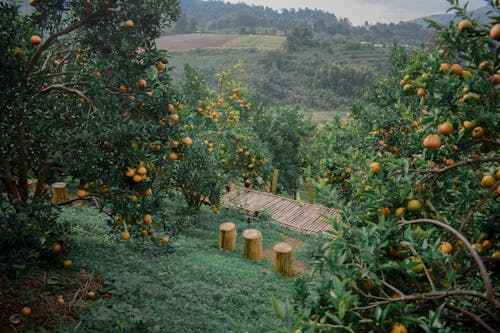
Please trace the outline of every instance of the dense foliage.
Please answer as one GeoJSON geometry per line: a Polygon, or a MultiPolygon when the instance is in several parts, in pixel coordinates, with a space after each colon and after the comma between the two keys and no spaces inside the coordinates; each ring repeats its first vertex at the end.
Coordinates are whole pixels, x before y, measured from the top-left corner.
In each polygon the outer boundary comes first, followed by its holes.
{"type": "Polygon", "coordinates": [[[455,2],[451,0],[457,19],[446,27],[430,22],[437,31],[435,38],[439,48],[432,51],[422,50],[409,55],[401,47],[393,50],[393,66],[390,77],[373,86],[367,101],[353,105],[350,119],[334,123],[320,131],[310,150],[317,153],[309,164],[312,175],[317,176],[319,189],[323,194],[323,200],[339,207],[343,213],[342,220],[333,221],[336,238],[324,246],[317,258],[317,267],[310,276],[298,280],[293,305],[276,302],[275,306],[281,317],[288,319],[291,329],[310,332],[367,332],[371,331],[398,332],[476,332],[480,330],[495,332],[498,326],[499,308],[498,242],[500,235],[499,215],[500,175],[499,106],[499,2],[491,2],[489,24],[482,25],[455,2]]]}

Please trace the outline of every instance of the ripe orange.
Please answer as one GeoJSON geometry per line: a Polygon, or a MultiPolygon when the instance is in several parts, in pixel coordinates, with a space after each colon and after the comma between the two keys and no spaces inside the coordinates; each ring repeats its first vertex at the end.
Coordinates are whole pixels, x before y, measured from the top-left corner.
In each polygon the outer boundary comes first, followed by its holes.
{"type": "Polygon", "coordinates": [[[490,64],[488,60],[482,60],[478,66],[478,69],[482,71],[487,70],[487,71],[491,71],[493,68],[491,64],[490,64]]]}
{"type": "Polygon", "coordinates": [[[443,135],[447,136],[448,135],[454,131],[454,128],[452,123],[447,121],[448,122],[441,123],[438,127],[438,132],[443,135]]]}
{"type": "Polygon", "coordinates": [[[148,188],[144,193],[145,196],[149,196],[148,197],[153,195],[152,189],[150,188],[148,188]]]}
{"type": "Polygon", "coordinates": [[[73,263],[71,259],[67,259],[63,261],[63,266],[67,268],[71,267],[73,263]]]}
{"type": "Polygon", "coordinates": [[[491,28],[490,33],[490,37],[498,41],[500,40],[500,23],[497,23],[491,28]]]}
{"type": "Polygon", "coordinates": [[[440,252],[444,254],[448,254],[452,252],[453,248],[452,244],[446,241],[442,241],[440,245],[440,252]]]}
{"type": "Polygon", "coordinates": [[[144,89],[147,87],[147,81],[143,79],[139,79],[141,80],[138,80],[137,85],[139,88],[144,89]]]}
{"type": "Polygon", "coordinates": [[[31,313],[32,312],[30,307],[26,307],[22,308],[22,314],[25,316],[29,316],[31,313]]]}
{"type": "Polygon", "coordinates": [[[119,90],[123,92],[126,92],[127,90],[127,86],[124,85],[120,85],[119,90]]]}
{"type": "Polygon", "coordinates": [[[179,120],[179,115],[177,114],[172,114],[171,117],[170,117],[173,122],[178,122],[179,120]]]}
{"type": "Polygon", "coordinates": [[[378,162],[374,162],[370,164],[370,172],[375,174],[379,172],[380,170],[380,163],[378,162]]]}
{"type": "Polygon", "coordinates": [[[165,244],[169,243],[170,240],[168,236],[166,236],[162,238],[162,243],[165,244]]]}
{"type": "Polygon", "coordinates": [[[484,128],[480,126],[473,128],[472,134],[471,134],[473,138],[482,138],[484,135],[484,128]]]}
{"type": "Polygon", "coordinates": [[[491,175],[486,175],[482,178],[481,183],[482,185],[486,187],[493,187],[491,186],[495,185],[496,181],[495,177],[491,175]]]}
{"type": "Polygon", "coordinates": [[[472,22],[468,20],[465,19],[465,20],[460,21],[457,26],[458,30],[462,32],[468,29],[472,28],[472,22]]]}
{"type": "Polygon", "coordinates": [[[147,169],[144,167],[140,167],[137,171],[138,174],[142,176],[142,175],[146,175],[147,173],[147,169]]]}
{"type": "Polygon", "coordinates": [[[137,174],[133,176],[133,181],[137,183],[141,182],[143,180],[141,175],[137,174]]]}
{"type": "Polygon", "coordinates": [[[52,250],[55,252],[60,252],[62,248],[61,244],[60,244],[56,242],[52,244],[52,250]]]}
{"type": "Polygon", "coordinates": [[[492,257],[500,257],[500,250],[498,250],[496,251],[492,254],[492,257]]]}
{"type": "Polygon", "coordinates": [[[175,109],[173,105],[171,104],[169,104],[167,108],[168,113],[170,113],[174,112],[175,109]]]}
{"type": "Polygon", "coordinates": [[[149,214],[145,214],[143,217],[143,224],[147,226],[151,225],[152,223],[152,216],[149,214]]]}
{"type": "Polygon", "coordinates": [[[124,240],[129,240],[130,238],[130,233],[128,231],[125,231],[121,232],[121,239],[124,240]]]}
{"type": "Polygon", "coordinates": [[[494,85],[496,85],[500,84],[500,74],[494,74],[489,77],[490,82],[494,85]]]}
{"type": "Polygon", "coordinates": [[[487,250],[491,248],[493,244],[492,244],[491,240],[487,239],[486,239],[482,241],[481,245],[483,249],[487,250]]]}
{"type": "Polygon", "coordinates": [[[408,331],[405,325],[401,323],[398,322],[394,324],[390,332],[391,333],[408,333],[408,331]]]}
{"type": "Polygon", "coordinates": [[[192,139],[189,137],[185,137],[181,140],[184,145],[189,146],[192,144],[192,139]]]}
{"type": "Polygon", "coordinates": [[[85,190],[81,189],[80,189],[78,190],[77,190],[76,194],[78,198],[83,199],[87,197],[87,192],[85,190]]]}
{"type": "Polygon", "coordinates": [[[131,178],[135,176],[136,173],[136,169],[134,168],[129,168],[125,173],[126,177],[127,177],[131,178]]]}
{"type": "Polygon", "coordinates": [[[450,70],[450,65],[446,63],[444,63],[440,65],[438,72],[441,73],[448,73],[450,70]]]}
{"type": "Polygon", "coordinates": [[[177,160],[178,158],[178,154],[174,152],[170,152],[168,156],[170,160],[177,160]]]}
{"type": "Polygon", "coordinates": [[[61,305],[62,305],[66,302],[65,301],[62,295],[58,295],[60,296],[57,296],[56,302],[61,305]]]}
{"type": "Polygon", "coordinates": [[[125,23],[125,25],[127,28],[131,28],[134,27],[135,24],[134,24],[133,20],[129,20],[131,19],[127,20],[125,23]]]}
{"type": "Polygon", "coordinates": [[[421,203],[416,199],[411,199],[407,204],[407,209],[410,211],[420,211],[421,207],[421,203]]]}
{"type": "Polygon", "coordinates": [[[440,148],[442,144],[440,138],[437,134],[429,134],[428,136],[424,138],[423,143],[424,147],[430,149],[438,149],[440,148]]]}
{"type": "Polygon", "coordinates": [[[462,73],[462,78],[472,79],[473,78],[473,74],[469,71],[467,70],[463,70],[462,73]]]}
{"type": "Polygon", "coordinates": [[[462,67],[458,64],[453,64],[450,69],[450,73],[453,75],[460,75],[458,76],[462,75],[462,67]]]}
{"type": "Polygon", "coordinates": [[[419,88],[417,91],[417,95],[422,98],[426,97],[427,93],[425,89],[423,88],[419,88]]]}
{"type": "Polygon", "coordinates": [[[180,111],[184,109],[184,108],[183,104],[178,104],[176,107],[176,109],[180,111]]]}
{"type": "Polygon", "coordinates": [[[41,44],[42,40],[40,36],[36,35],[34,35],[30,37],[30,40],[29,40],[32,45],[37,45],[41,44]]]}
{"type": "Polygon", "coordinates": [[[88,297],[90,298],[94,298],[96,294],[94,291],[89,291],[87,294],[88,297]]]}

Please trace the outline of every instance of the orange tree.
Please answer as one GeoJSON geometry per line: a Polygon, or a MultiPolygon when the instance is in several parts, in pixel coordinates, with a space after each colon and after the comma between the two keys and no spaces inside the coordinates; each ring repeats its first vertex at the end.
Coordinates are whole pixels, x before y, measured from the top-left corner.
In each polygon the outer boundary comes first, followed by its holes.
{"type": "MultiPolygon", "coordinates": [[[[167,157],[169,152],[166,143],[184,134],[168,111],[168,102],[177,105],[182,102],[169,83],[166,53],[156,49],[154,42],[163,28],[179,16],[178,1],[122,1],[118,0],[80,1],[61,1],[30,1],[31,11],[20,14],[18,6],[9,1],[0,2],[1,47],[0,58],[0,77],[2,88],[0,99],[0,153],[1,253],[2,270],[23,269],[29,262],[66,257],[69,241],[63,227],[56,222],[56,211],[50,203],[46,184],[70,176],[79,181],[78,199],[95,198],[100,207],[122,231],[122,238],[126,239],[134,232],[153,234],[150,216],[156,206],[155,185],[165,174],[171,162],[167,157]],[[28,180],[35,180],[35,187],[30,189],[28,180]],[[103,207],[110,202],[108,211],[103,207]]],[[[178,153],[183,155],[187,147],[180,147],[178,153]]]]}
{"type": "Polygon", "coordinates": [[[311,170],[316,170],[318,185],[326,201],[333,199],[343,213],[341,220],[333,221],[336,236],[315,253],[317,265],[310,276],[298,280],[293,305],[274,302],[278,315],[288,320],[290,329],[305,332],[476,332],[480,330],[496,332],[499,321],[499,218],[500,211],[499,100],[500,41],[499,1],[490,2],[490,19],[484,24],[470,16],[456,1],[451,1],[457,19],[445,27],[430,22],[437,31],[435,37],[438,49],[430,51],[420,50],[409,56],[398,47],[393,54],[393,68],[389,77],[374,86],[368,100],[353,106],[351,118],[332,129],[343,133],[321,133],[313,144],[326,146],[330,143],[336,147],[317,157],[321,162],[311,161],[311,170]]]}

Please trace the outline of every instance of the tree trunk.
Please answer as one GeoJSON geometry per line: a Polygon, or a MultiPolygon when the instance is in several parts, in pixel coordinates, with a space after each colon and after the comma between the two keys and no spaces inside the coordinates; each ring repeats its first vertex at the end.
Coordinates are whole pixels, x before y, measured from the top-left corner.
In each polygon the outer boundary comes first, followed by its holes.
{"type": "Polygon", "coordinates": [[[219,227],[219,249],[222,249],[231,251],[235,249],[236,241],[236,228],[235,224],[230,222],[222,223],[219,227]]]}
{"type": "Polygon", "coordinates": [[[262,259],[262,236],[261,232],[255,229],[247,229],[243,231],[243,238],[244,242],[243,247],[243,256],[249,259],[260,260],[262,259]]]}
{"type": "Polygon", "coordinates": [[[275,245],[273,249],[275,255],[274,258],[274,265],[276,272],[289,276],[293,275],[293,269],[292,264],[293,260],[292,255],[292,246],[286,243],[282,242],[275,245]]]}
{"type": "Polygon", "coordinates": [[[69,200],[69,195],[66,187],[67,185],[66,183],[62,182],[57,182],[52,184],[52,191],[53,195],[52,202],[55,204],[59,204],[65,202],[69,200]]]}

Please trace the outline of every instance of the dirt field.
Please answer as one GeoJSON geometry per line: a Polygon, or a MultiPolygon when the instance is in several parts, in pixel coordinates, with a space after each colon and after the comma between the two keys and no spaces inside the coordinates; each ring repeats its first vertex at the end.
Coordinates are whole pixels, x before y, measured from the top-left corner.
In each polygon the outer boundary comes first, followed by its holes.
{"type": "Polygon", "coordinates": [[[183,34],[181,35],[171,35],[162,37],[156,40],[158,48],[163,49],[167,49],[171,51],[176,51],[181,52],[186,51],[191,49],[204,48],[210,48],[223,47],[227,43],[240,37],[236,35],[208,34],[183,34]]]}

